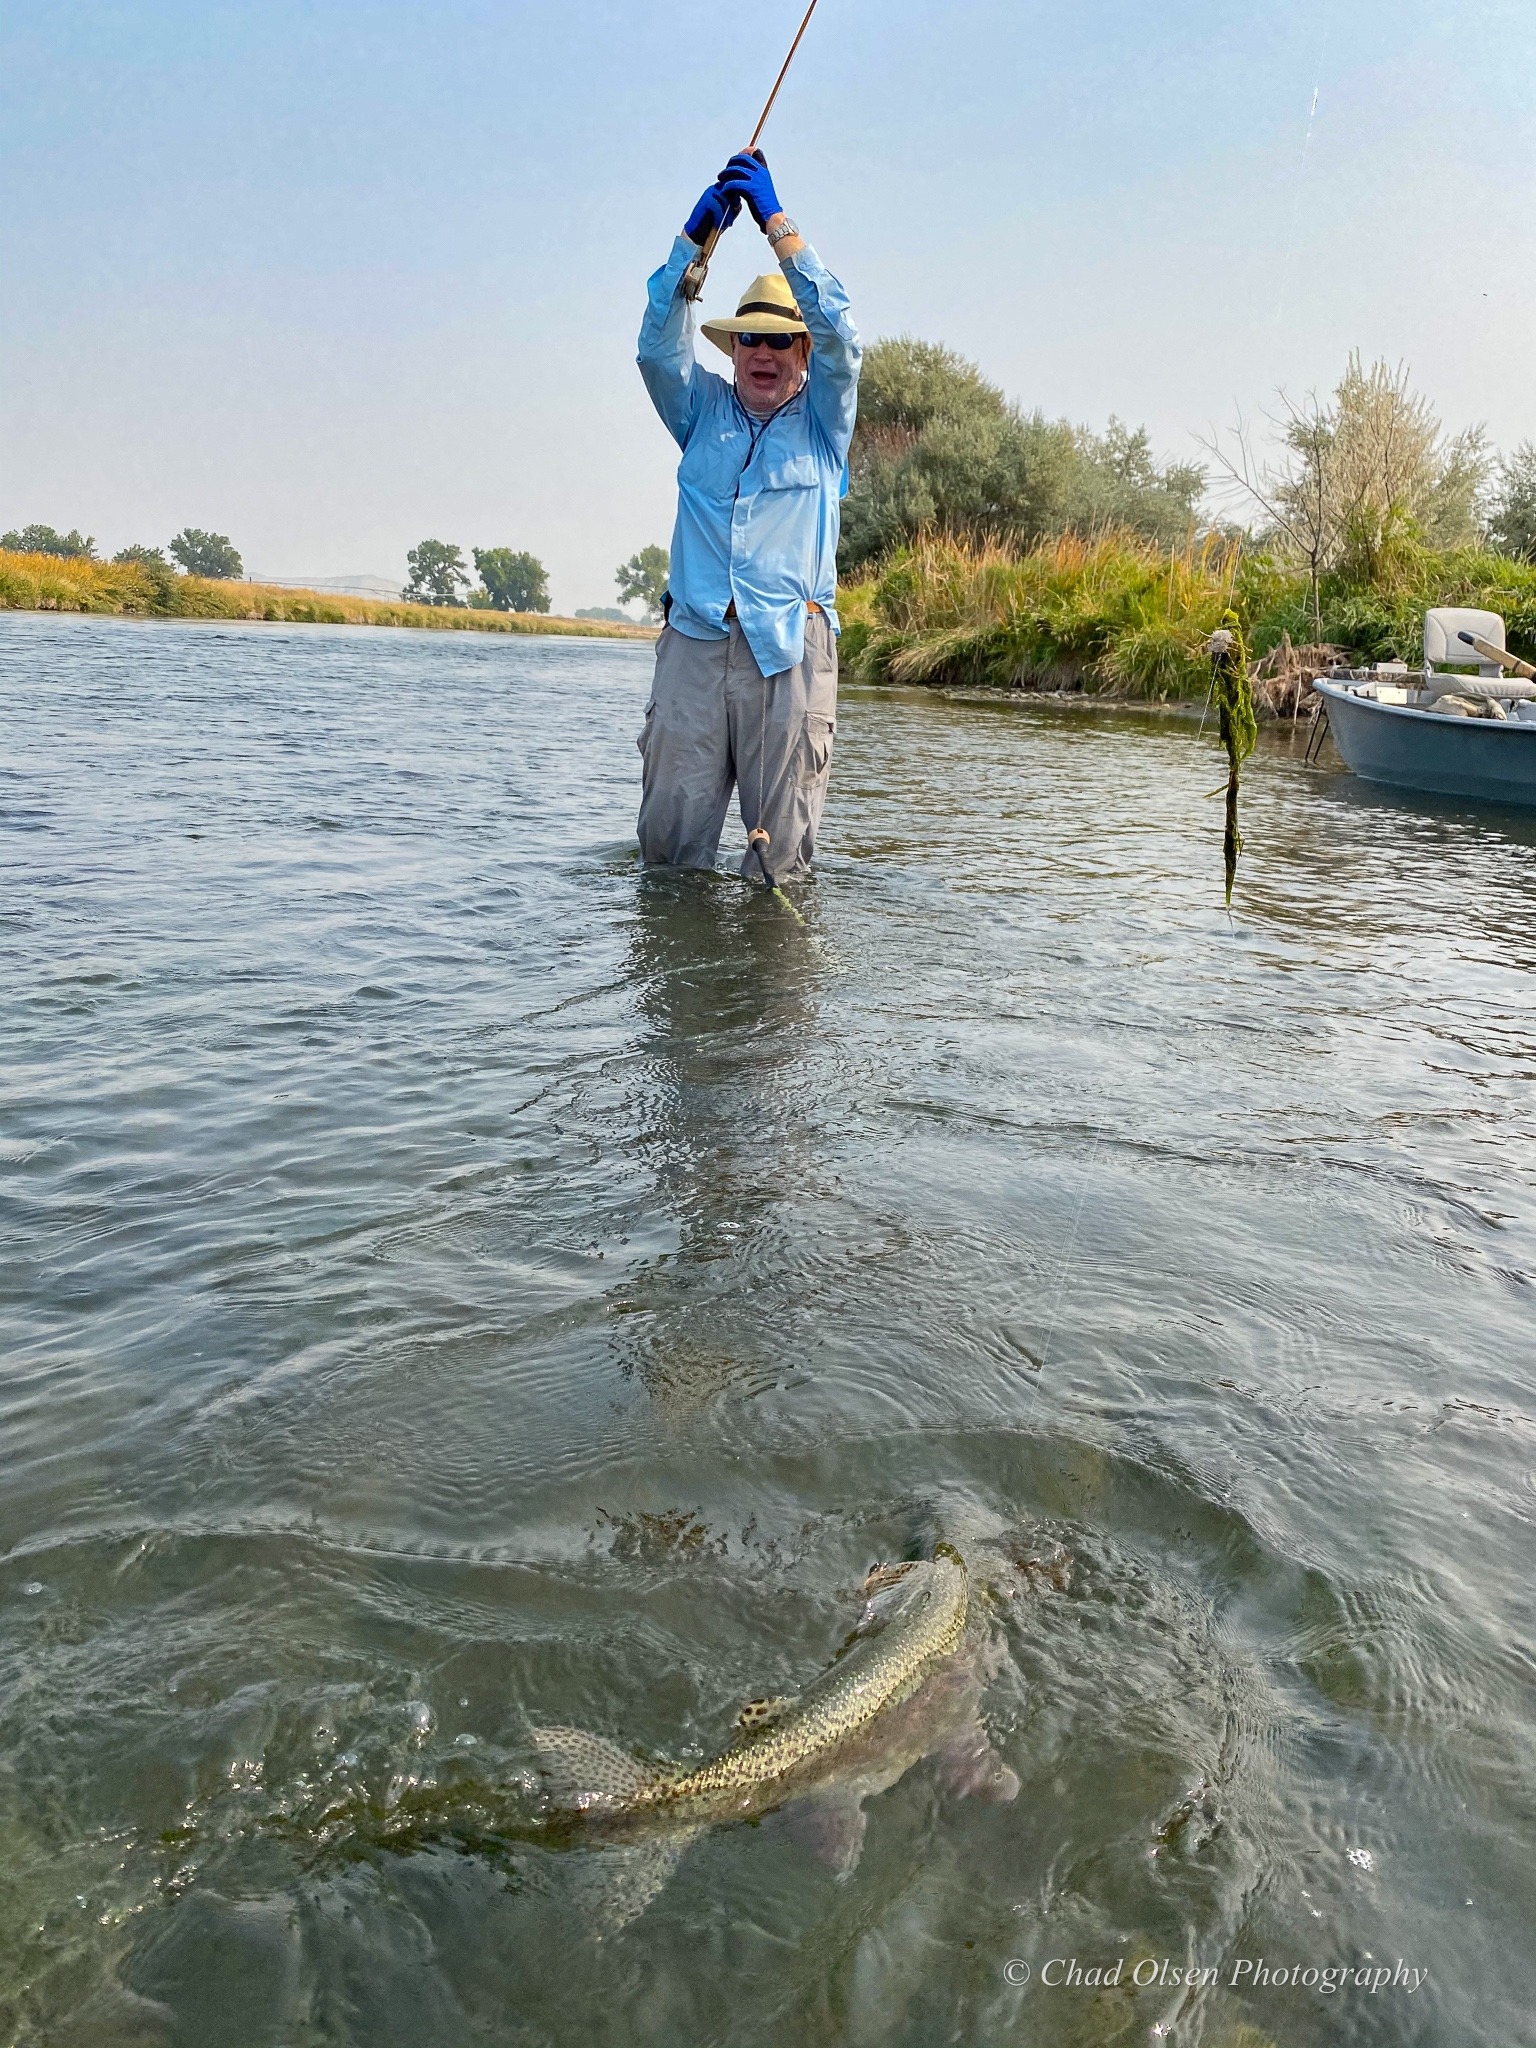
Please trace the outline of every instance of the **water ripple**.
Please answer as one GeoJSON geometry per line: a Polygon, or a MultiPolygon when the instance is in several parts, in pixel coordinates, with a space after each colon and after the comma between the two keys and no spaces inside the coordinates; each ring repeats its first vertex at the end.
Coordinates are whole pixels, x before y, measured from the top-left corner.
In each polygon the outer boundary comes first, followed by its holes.
{"type": "Polygon", "coordinates": [[[1412,2006],[1214,1990],[1181,2017],[1213,2044],[1424,2039],[1507,2048],[1527,2023],[1536,1647],[1531,1309],[1536,1243],[1531,1038],[1536,821],[1373,793],[1268,737],[1251,771],[1237,903],[1223,911],[1211,749],[1168,719],[846,691],[824,862],[795,923],[730,877],[637,877],[630,831],[647,651],[627,645],[0,616],[0,899],[8,952],[0,1005],[0,2033],[19,2044],[545,2043],[834,2043],[1131,2038],[1168,2019],[1166,2004],[1009,1989],[1008,1956],[1411,1957],[1434,1973],[1412,2006]],[[837,1649],[864,1571],[948,1535],[969,1549],[1004,1649],[986,1721],[1025,1790],[1007,1809],[952,1803],[921,1768],[873,1802],[863,1863],[842,1886],[765,1827],[701,1841],[629,1936],[591,1942],[548,1860],[435,1851],[326,1864],[300,1823],[327,1802],[423,1784],[516,1785],[530,1720],[572,1720],[659,1755],[715,1745],[746,1696],[800,1685],[837,1649]]]}

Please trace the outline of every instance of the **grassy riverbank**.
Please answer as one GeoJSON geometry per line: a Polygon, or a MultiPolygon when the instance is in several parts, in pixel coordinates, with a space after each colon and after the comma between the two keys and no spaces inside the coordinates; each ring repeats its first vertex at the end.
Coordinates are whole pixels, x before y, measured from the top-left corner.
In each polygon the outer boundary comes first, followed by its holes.
{"type": "Polygon", "coordinates": [[[214,581],[153,567],[0,551],[0,609],[62,611],[133,616],[248,620],[422,628],[432,630],[654,639],[654,628],[529,613],[510,613],[393,603],[237,581],[214,581]]]}
{"type": "MultiPolygon", "coordinates": [[[[1090,692],[1108,697],[1162,701],[1205,697],[1210,675],[1204,644],[1229,606],[1238,613],[1254,656],[1269,656],[1270,690],[1261,664],[1257,697],[1271,714],[1293,708],[1296,670],[1289,653],[1315,640],[1307,574],[1238,541],[1213,536],[1170,551],[1131,534],[1108,533],[1087,540],[1068,534],[1028,550],[933,537],[898,551],[869,579],[840,593],[844,672],[862,681],[1090,692]]],[[[1364,583],[1325,578],[1321,594],[1322,643],[1364,661],[1421,658],[1423,611],[1434,604],[1474,604],[1504,614],[1514,651],[1536,657],[1536,567],[1486,550],[1470,548],[1440,553],[1421,548],[1396,561],[1390,582],[1364,583]]]]}

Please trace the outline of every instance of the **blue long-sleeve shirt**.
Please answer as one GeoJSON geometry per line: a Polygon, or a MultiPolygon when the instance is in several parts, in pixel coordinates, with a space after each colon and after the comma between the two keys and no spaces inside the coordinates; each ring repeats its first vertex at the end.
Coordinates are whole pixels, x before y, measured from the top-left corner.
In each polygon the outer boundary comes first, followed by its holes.
{"type": "Polygon", "coordinates": [[[648,306],[639,337],[639,367],[657,412],[683,450],[670,567],[671,627],[693,638],[726,638],[725,612],[731,602],[761,672],[775,674],[802,660],[807,603],[819,603],[837,628],[834,600],[841,497],[846,487],[846,460],[854,429],[861,348],[843,288],[808,246],[783,259],[781,267],[812,338],[808,377],[800,393],[763,423],[746,411],[729,380],[702,367],[695,358],[693,308],[680,291],[683,274],[698,251],[689,238],[680,235],[666,264],[649,279],[648,306]]]}

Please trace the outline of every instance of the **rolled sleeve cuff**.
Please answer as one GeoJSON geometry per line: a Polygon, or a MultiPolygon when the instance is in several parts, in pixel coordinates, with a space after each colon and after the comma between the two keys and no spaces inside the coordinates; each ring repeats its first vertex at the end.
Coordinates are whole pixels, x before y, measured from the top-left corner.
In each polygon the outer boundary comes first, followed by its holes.
{"type": "Polygon", "coordinates": [[[687,305],[679,303],[679,286],[683,275],[698,252],[697,246],[687,236],[680,234],[676,239],[668,259],[648,280],[646,313],[641,332],[640,349],[642,363],[664,345],[663,338],[681,317],[686,319],[687,305]]]}
{"type": "Polygon", "coordinates": [[[857,345],[857,334],[851,319],[848,298],[840,282],[821,261],[808,243],[781,259],[780,267],[809,326],[833,334],[848,346],[857,345]]]}
{"type": "Polygon", "coordinates": [[[699,247],[686,234],[678,233],[667,261],[659,275],[661,278],[670,279],[674,286],[691,263],[700,254],[699,247]]]}

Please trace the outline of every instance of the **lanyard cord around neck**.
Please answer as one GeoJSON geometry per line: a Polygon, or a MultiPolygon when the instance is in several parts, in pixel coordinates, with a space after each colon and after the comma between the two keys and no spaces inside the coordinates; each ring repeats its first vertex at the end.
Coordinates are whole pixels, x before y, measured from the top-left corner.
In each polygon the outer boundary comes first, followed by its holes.
{"type": "Polygon", "coordinates": [[[734,385],[731,387],[733,399],[749,433],[749,448],[738,472],[733,498],[739,499],[741,484],[746,469],[751,465],[763,436],[775,420],[805,392],[806,384],[803,378],[801,385],[771,413],[759,419],[745,407],[734,385]]]}

